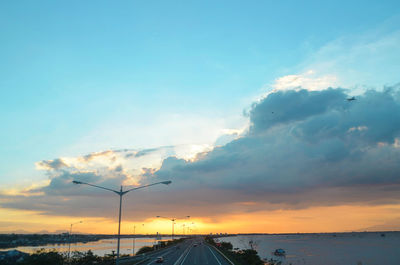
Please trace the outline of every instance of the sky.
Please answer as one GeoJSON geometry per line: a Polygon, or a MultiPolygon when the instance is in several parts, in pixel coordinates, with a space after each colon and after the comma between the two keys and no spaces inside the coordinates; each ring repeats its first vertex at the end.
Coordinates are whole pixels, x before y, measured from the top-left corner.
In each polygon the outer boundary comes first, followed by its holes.
{"type": "Polygon", "coordinates": [[[170,221],[155,216],[178,218],[177,227],[191,224],[192,230],[201,233],[217,232],[240,233],[254,232],[277,233],[400,230],[400,218],[400,5],[397,1],[198,1],[67,1],[9,1],[0,3],[0,123],[0,232],[24,231],[29,232],[67,230],[72,222],[85,220],[75,228],[84,233],[116,233],[118,196],[92,187],[71,184],[73,179],[117,189],[122,185],[127,188],[167,180],[173,181],[169,186],[159,185],[124,195],[122,233],[130,233],[134,224],[144,224],[138,233],[170,232],[170,221]],[[356,101],[346,101],[354,95],[356,101]]]}

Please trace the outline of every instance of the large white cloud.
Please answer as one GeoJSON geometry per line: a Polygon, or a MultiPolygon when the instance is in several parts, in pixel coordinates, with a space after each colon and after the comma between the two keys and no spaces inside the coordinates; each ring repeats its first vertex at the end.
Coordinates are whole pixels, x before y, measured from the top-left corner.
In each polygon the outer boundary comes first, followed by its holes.
{"type": "MultiPolygon", "coordinates": [[[[290,204],[294,201],[308,200],[308,193],[314,193],[318,190],[338,190],[347,194],[348,201],[365,201],[370,197],[374,202],[383,199],[399,199],[398,195],[386,191],[388,185],[392,185],[392,189],[397,189],[400,184],[400,151],[397,145],[400,134],[400,105],[395,87],[384,91],[369,91],[350,103],[343,89],[329,89],[321,91],[309,91],[305,90],[278,92],[271,94],[254,106],[250,114],[251,126],[248,134],[210,152],[200,160],[190,163],[171,158],[164,161],[163,167],[155,175],[172,178],[188,187],[199,187],[226,190],[234,190],[236,194],[244,194],[250,200],[276,201],[277,196],[281,202],[290,204]],[[373,187],[374,193],[365,187],[373,187]],[[355,196],[344,190],[351,190],[355,196]]],[[[332,203],[346,201],[346,197],[334,198],[330,195],[328,201],[332,203]]]]}
{"type": "Polygon", "coordinates": [[[97,216],[109,216],[114,219],[117,199],[114,194],[81,186],[75,186],[70,182],[75,179],[115,188],[133,179],[140,184],[169,179],[174,182],[170,187],[156,186],[147,192],[139,191],[127,196],[124,206],[126,218],[144,218],[171,213],[196,216],[211,216],[229,212],[306,207],[318,205],[339,205],[344,203],[371,204],[398,203],[400,198],[400,105],[399,88],[393,87],[380,91],[370,90],[350,102],[346,100],[348,96],[345,90],[331,88],[318,91],[298,90],[276,91],[252,106],[249,117],[251,126],[248,131],[230,142],[199,154],[195,160],[179,155],[174,147],[159,148],[140,151],[128,149],[96,153],[73,159],[62,159],[39,162],[38,166],[46,169],[51,178],[49,185],[32,191],[31,196],[2,196],[2,207],[42,211],[47,214],[55,214],[97,216]],[[154,155],[158,156],[158,162],[152,164],[145,159],[154,155]],[[136,161],[133,168],[129,168],[129,160],[136,161]]]}

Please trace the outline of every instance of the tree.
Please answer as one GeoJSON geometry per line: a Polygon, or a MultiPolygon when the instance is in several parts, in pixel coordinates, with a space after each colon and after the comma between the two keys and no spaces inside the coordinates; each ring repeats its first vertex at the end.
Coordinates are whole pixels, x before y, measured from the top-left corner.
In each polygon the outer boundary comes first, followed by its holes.
{"type": "Polygon", "coordinates": [[[230,251],[233,249],[233,245],[229,242],[221,242],[221,247],[227,250],[231,250],[230,251]]]}
{"type": "Polygon", "coordinates": [[[43,249],[42,249],[31,255],[24,260],[22,264],[33,265],[40,265],[47,264],[58,265],[62,265],[64,260],[64,256],[59,253],[53,250],[48,252],[47,252],[43,249]]]}
{"type": "Polygon", "coordinates": [[[145,246],[141,248],[140,248],[136,254],[137,255],[145,253],[152,251],[153,251],[153,247],[145,246]]]}

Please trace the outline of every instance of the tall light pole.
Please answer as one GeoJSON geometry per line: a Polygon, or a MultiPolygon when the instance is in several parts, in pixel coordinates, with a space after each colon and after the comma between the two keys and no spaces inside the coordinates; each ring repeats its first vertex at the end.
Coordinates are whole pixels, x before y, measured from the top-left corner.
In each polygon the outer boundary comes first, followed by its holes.
{"type": "Polygon", "coordinates": [[[193,221],[190,225],[189,223],[188,230],[191,232],[193,232],[193,229],[192,228],[195,224],[193,221]],[[190,226],[190,227],[189,228],[189,226],[190,226]]]}
{"type": "Polygon", "coordinates": [[[170,181],[164,181],[150,184],[138,187],[133,188],[125,191],[123,191],[123,186],[121,186],[119,191],[100,186],[80,181],[75,181],[74,179],[73,183],[76,184],[80,184],[87,185],[98,188],[110,191],[115,193],[119,195],[120,196],[119,211],[118,233],[117,246],[117,254],[116,265],[119,265],[120,244],[120,235],[121,217],[122,197],[122,196],[131,191],[151,186],[159,184],[163,184],[168,185],[172,182],[170,181]]]}
{"type": "MultiPolygon", "coordinates": [[[[174,226],[175,222],[178,218],[170,218],[161,216],[156,216],[157,218],[161,218],[168,219],[172,221],[172,232],[171,237],[173,241],[174,239],[174,226]]],[[[184,218],[190,218],[190,216],[187,216],[184,218]]],[[[185,219],[183,218],[179,218],[180,219],[185,219]]]]}
{"type": "Polygon", "coordinates": [[[135,254],[135,233],[136,225],[134,225],[133,238],[133,242],[132,251],[134,257],[135,254]]]}
{"type": "MultiPolygon", "coordinates": [[[[133,240],[133,257],[135,254],[135,233],[136,225],[134,225],[133,240]]],[[[142,224],[142,228],[144,225],[145,224],[142,224]]]]}
{"type": "Polygon", "coordinates": [[[69,242],[67,243],[69,243],[68,248],[68,261],[70,264],[70,251],[71,239],[72,227],[74,224],[78,224],[84,222],[82,221],[78,221],[80,222],[72,223],[70,225],[70,229],[68,239],[69,242]]]}

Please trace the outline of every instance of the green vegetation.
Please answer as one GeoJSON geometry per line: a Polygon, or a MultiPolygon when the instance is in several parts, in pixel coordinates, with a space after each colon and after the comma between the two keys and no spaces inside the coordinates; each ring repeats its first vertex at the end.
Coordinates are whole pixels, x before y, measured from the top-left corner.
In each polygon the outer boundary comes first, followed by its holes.
{"type": "Polygon", "coordinates": [[[46,252],[44,249],[42,249],[31,255],[27,257],[21,262],[17,262],[16,264],[31,265],[54,264],[63,264],[64,259],[65,257],[61,254],[55,251],[46,252]]]}
{"type": "Polygon", "coordinates": [[[154,247],[145,246],[141,248],[136,252],[136,255],[138,255],[153,251],[154,249],[154,247]]]}
{"type": "Polygon", "coordinates": [[[179,243],[184,241],[186,239],[182,238],[181,239],[177,239],[166,241],[159,241],[158,245],[152,246],[154,247],[145,246],[141,248],[137,251],[136,255],[142,254],[153,251],[159,249],[167,247],[172,246],[179,243]]]}
{"type": "Polygon", "coordinates": [[[232,251],[233,247],[231,243],[227,242],[222,242],[219,244],[215,243],[214,239],[212,237],[208,236],[205,239],[207,243],[208,243],[216,247],[228,258],[236,265],[261,265],[265,264],[263,262],[258,255],[256,250],[249,249],[245,250],[236,251],[232,251]]]}
{"type": "MultiPolygon", "coordinates": [[[[42,265],[46,264],[53,265],[63,265],[67,264],[76,265],[115,265],[115,255],[109,255],[102,257],[94,255],[92,251],[83,252],[73,251],[71,257],[69,260],[66,254],[55,251],[56,250],[47,251],[44,249],[42,249],[30,255],[24,253],[18,256],[13,256],[6,259],[0,259],[0,264],[5,265],[42,265]]],[[[123,257],[124,255],[120,256],[123,257]]]]}
{"type": "MultiPolygon", "coordinates": [[[[6,255],[0,252],[0,265],[43,265],[47,264],[52,265],[63,265],[67,264],[76,265],[114,265],[116,256],[115,253],[102,257],[95,255],[92,251],[82,252],[75,251],[71,253],[70,260],[65,253],[61,253],[54,250],[47,251],[44,249],[42,249],[30,255],[19,251],[14,251],[12,255],[6,255]]],[[[165,247],[172,246],[181,242],[185,239],[177,239],[172,241],[161,241],[158,245],[151,247],[142,247],[136,254],[141,254],[165,247]]],[[[128,256],[130,255],[121,255],[121,257],[128,256]]]]}

